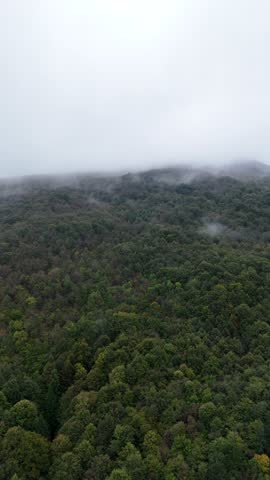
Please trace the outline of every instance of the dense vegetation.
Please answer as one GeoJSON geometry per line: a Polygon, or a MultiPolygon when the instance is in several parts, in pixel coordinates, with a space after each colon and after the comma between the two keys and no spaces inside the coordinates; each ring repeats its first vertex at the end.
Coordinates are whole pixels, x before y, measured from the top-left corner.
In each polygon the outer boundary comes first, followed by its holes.
{"type": "Polygon", "coordinates": [[[111,178],[82,178],[50,184],[45,180],[33,180],[16,187],[0,187],[0,333],[1,349],[0,392],[0,480],[27,480],[262,480],[270,477],[270,179],[242,182],[229,177],[212,178],[207,176],[190,183],[173,182],[174,173],[149,172],[138,176],[129,175],[111,178]]]}

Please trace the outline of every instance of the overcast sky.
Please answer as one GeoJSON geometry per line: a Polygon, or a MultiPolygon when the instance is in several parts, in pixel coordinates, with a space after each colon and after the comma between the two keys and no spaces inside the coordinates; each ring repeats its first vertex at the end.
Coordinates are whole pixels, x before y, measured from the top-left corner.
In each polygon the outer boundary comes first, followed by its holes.
{"type": "Polygon", "coordinates": [[[0,176],[90,170],[102,170],[142,168],[159,164],[198,162],[208,163],[230,161],[235,158],[253,158],[270,163],[270,0],[5,0],[1,1],[0,33],[0,176]]]}

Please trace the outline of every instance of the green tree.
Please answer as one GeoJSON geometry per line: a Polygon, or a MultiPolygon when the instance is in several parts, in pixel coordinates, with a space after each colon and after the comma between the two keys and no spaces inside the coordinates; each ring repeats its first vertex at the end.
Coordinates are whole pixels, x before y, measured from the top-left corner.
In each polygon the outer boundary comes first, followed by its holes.
{"type": "Polygon", "coordinates": [[[131,478],[128,473],[125,469],[114,469],[110,475],[110,476],[106,478],[109,480],[131,480],[131,478]]]}
{"type": "Polygon", "coordinates": [[[8,430],[2,442],[2,460],[4,467],[6,478],[10,477],[15,473],[24,480],[38,480],[48,471],[49,463],[49,442],[39,434],[32,432],[23,430],[21,427],[13,427],[8,430]]]}

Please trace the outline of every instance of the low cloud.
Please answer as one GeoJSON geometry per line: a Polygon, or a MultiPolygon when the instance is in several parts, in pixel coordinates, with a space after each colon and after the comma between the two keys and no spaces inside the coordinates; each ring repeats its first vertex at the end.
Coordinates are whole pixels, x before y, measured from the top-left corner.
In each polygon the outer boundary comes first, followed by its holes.
{"type": "Polygon", "coordinates": [[[238,0],[182,0],[146,0],[90,0],[49,0],[45,2],[28,0],[12,0],[2,3],[0,26],[1,85],[0,92],[0,177],[46,173],[61,173],[77,171],[133,171],[174,164],[209,164],[218,165],[235,158],[255,158],[269,163],[270,155],[269,119],[270,103],[269,89],[270,71],[268,59],[270,4],[268,0],[238,0]]]}
{"type": "Polygon", "coordinates": [[[226,227],[222,223],[213,221],[205,221],[203,226],[199,230],[201,234],[207,235],[214,238],[215,237],[217,237],[223,235],[226,230],[226,227]]]}

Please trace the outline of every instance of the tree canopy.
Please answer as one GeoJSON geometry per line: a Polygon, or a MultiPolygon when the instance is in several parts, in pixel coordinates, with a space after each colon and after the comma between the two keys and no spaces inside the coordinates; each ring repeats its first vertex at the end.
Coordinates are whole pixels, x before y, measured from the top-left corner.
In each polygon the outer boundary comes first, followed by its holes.
{"type": "Polygon", "coordinates": [[[227,177],[198,179],[191,183],[163,181],[149,171],[144,174],[96,178],[86,176],[68,184],[51,185],[44,180],[30,180],[26,188],[0,196],[0,338],[1,358],[0,381],[0,480],[119,480],[270,480],[270,179],[241,181],[227,177]]]}

